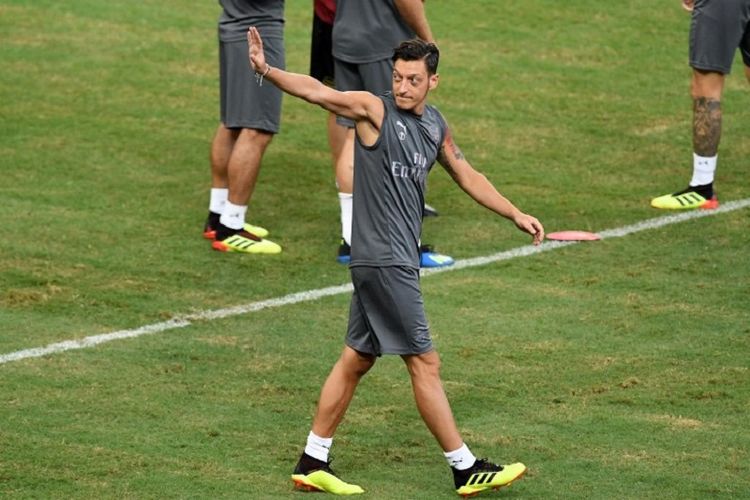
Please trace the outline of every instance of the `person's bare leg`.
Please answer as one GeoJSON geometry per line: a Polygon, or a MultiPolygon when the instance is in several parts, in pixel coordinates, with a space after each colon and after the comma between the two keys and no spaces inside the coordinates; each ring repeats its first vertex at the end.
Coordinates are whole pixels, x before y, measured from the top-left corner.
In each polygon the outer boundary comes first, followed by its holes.
{"type": "Polygon", "coordinates": [[[430,431],[437,440],[444,452],[456,450],[464,444],[458,430],[439,374],[440,366],[440,358],[435,350],[419,355],[402,356],[410,373],[416,404],[422,418],[430,431]]]}
{"type": "Polygon", "coordinates": [[[691,85],[691,93],[693,101],[693,146],[695,154],[702,157],[713,157],[717,155],[721,134],[721,128],[722,116],[720,103],[724,85],[725,75],[715,72],[707,72],[694,69],[691,85]]]}
{"type": "Polygon", "coordinates": [[[216,188],[226,188],[229,184],[227,177],[227,168],[229,164],[229,159],[232,155],[232,151],[235,142],[240,133],[239,129],[232,130],[227,128],[220,123],[216,130],[211,146],[211,152],[210,156],[211,164],[211,187],[216,188]]]}
{"type": "MultiPolygon", "coordinates": [[[[333,137],[338,151],[334,167],[340,207],[341,238],[347,244],[351,244],[353,208],[353,178],[354,146],[355,134],[354,130],[334,123],[333,137]]],[[[339,259],[347,254],[343,245],[339,250],[339,259]]],[[[339,262],[346,262],[344,259],[339,262]]]]}
{"type": "Polygon", "coordinates": [[[228,173],[229,201],[236,205],[247,205],[254,191],[264,153],[273,138],[273,134],[253,129],[242,129],[236,140],[229,160],[227,169],[228,173]]]}
{"type": "Polygon", "coordinates": [[[332,369],[322,388],[311,431],[318,436],[326,438],[332,437],[346,412],[355,392],[358,383],[374,364],[376,359],[374,356],[362,354],[349,347],[345,346],[339,359],[332,369]]]}
{"type": "Polygon", "coordinates": [[[336,162],[335,168],[336,180],[339,192],[344,193],[353,193],[353,187],[354,150],[355,130],[352,128],[348,128],[337,125],[335,126],[343,130],[343,135],[341,130],[336,133],[342,134],[343,140],[340,145],[339,153],[336,162]]]}
{"type": "Polygon", "coordinates": [[[336,115],[332,113],[328,113],[327,122],[327,132],[329,147],[332,159],[332,164],[334,171],[334,176],[336,173],[336,167],[339,156],[345,140],[346,141],[347,127],[340,125],[336,122],[336,115]]]}

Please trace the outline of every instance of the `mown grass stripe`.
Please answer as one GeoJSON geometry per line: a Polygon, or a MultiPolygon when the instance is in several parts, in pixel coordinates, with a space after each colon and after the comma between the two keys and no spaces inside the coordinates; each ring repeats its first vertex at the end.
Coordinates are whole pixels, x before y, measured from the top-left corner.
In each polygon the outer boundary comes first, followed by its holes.
{"type": "MultiPolygon", "coordinates": [[[[135,329],[123,330],[55,343],[42,347],[26,349],[0,355],[0,364],[59,353],[67,351],[88,348],[112,341],[149,335],[189,326],[196,321],[208,321],[250,313],[266,309],[312,301],[329,296],[352,292],[352,284],[346,284],[299,292],[280,297],[227,308],[206,311],[177,317],[167,321],[143,326],[135,329]]],[[[646,230],[655,229],[689,220],[721,214],[745,208],[750,206],[750,198],[724,203],[715,210],[696,210],[649,219],[630,225],[598,232],[602,239],[621,237],[646,230]]],[[[421,274],[426,275],[486,265],[492,263],[536,254],[569,246],[580,243],[573,241],[547,241],[538,246],[529,245],[486,256],[457,260],[452,267],[425,269],[421,274]]]]}

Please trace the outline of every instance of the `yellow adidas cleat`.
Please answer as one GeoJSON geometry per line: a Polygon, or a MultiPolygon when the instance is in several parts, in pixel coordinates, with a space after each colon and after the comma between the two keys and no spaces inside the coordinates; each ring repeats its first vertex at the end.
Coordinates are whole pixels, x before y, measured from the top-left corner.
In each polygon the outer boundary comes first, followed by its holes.
{"type": "Polygon", "coordinates": [[[269,240],[264,239],[243,230],[235,234],[229,236],[222,240],[215,240],[212,244],[212,248],[218,251],[227,252],[235,252],[255,254],[279,254],[282,250],[281,246],[269,240]]]}
{"type": "Polygon", "coordinates": [[[525,465],[521,463],[517,463],[501,466],[489,462],[485,459],[478,459],[472,467],[466,470],[461,470],[453,469],[454,481],[457,493],[463,497],[471,497],[490,489],[498,489],[504,486],[508,486],[514,481],[522,477],[527,469],[525,465]]]}
{"type": "Polygon", "coordinates": [[[331,469],[330,462],[325,462],[316,459],[305,453],[303,453],[294,469],[294,474],[292,474],[292,480],[296,489],[307,491],[320,491],[337,495],[358,495],[365,492],[361,487],[354,484],[350,484],[338,478],[331,469]]]}
{"type": "Polygon", "coordinates": [[[330,461],[326,462],[303,453],[300,458],[291,477],[296,489],[307,491],[320,492],[325,492],[337,495],[352,495],[364,493],[364,490],[360,486],[348,483],[338,478],[330,467],[330,461]]]}
{"type": "Polygon", "coordinates": [[[708,199],[689,187],[682,191],[657,197],[651,200],[651,206],[655,208],[671,210],[699,209],[714,209],[718,207],[719,203],[715,195],[708,199]]]}

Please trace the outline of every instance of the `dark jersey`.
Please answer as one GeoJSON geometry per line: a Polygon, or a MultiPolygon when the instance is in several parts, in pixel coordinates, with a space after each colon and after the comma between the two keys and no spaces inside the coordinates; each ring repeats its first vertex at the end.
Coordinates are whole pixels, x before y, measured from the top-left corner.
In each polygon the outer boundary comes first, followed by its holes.
{"type": "Polygon", "coordinates": [[[394,50],[401,42],[415,37],[415,33],[406,23],[397,11],[394,0],[338,0],[332,37],[333,45],[332,49],[334,57],[345,62],[357,64],[369,63],[391,58],[394,50]]]}
{"type": "Polygon", "coordinates": [[[351,249],[351,266],[405,266],[419,269],[420,263],[419,246],[427,175],[434,164],[447,132],[446,122],[436,108],[427,105],[422,116],[398,109],[392,95],[388,93],[381,96],[385,109],[385,114],[377,143],[369,147],[362,145],[358,138],[355,143],[354,175],[353,222],[351,249]]]}
{"type": "Polygon", "coordinates": [[[219,19],[219,37],[221,41],[228,42],[246,40],[247,31],[250,26],[258,27],[263,38],[273,37],[278,38],[283,37],[284,11],[284,0],[218,0],[223,9],[219,19]]]}

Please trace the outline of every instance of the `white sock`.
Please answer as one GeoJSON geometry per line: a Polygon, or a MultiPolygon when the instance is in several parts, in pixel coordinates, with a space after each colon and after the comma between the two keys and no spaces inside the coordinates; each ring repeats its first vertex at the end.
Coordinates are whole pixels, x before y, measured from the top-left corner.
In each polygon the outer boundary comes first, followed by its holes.
{"type": "Polygon", "coordinates": [[[460,470],[465,470],[474,465],[476,458],[465,443],[459,449],[449,452],[443,452],[446,458],[450,467],[460,470]]]}
{"type": "Polygon", "coordinates": [[[225,226],[232,229],[239,230],[243,228],[245,221],[245,215],[247,210],[247,206],[235,205],[227,200],[219,222],[225,226]]]}
{"type": "Polygon", "coordinates": [[[323,438],[318,436],[311,431],[310,432],[307,439],[307,443],[304,452],[308,455],[320,461],[327,462],[328,460],[329,451],[332,445],[333,438],[323,438]]]}
{"type": "Polygon", "coordinates": [[[339,192],[338,195],[340,203],[342,237],[347,244],[351,244],[352,223],[353,201],[353,195],[350,193],[345,193],[339,192]]]}
{"type": "Polygon", "coordinates": [[[210,196],[209,211],[214,212],[212,213],[222,214],[226,203],[228,198],[228,188],[211,188],[210,192],[210,196]]]}
{"type": "Polygon", "coordinates": [[[718,155],[711,157],[702,157],[694,153],[693,175],[689,185],[692,186],[696,186],[708,184],[713,182],[716,168],[718,155]]]}

